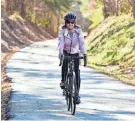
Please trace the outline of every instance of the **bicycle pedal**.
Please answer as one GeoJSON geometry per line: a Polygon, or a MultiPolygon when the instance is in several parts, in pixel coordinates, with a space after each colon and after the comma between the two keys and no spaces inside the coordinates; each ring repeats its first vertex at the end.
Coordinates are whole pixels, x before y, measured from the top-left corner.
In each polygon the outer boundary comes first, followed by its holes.
{"type": "Polygon", "coordinates": [[[75,97],[77,95],[74,93],[73,92],[72,97],[75,97]]]}
{"type": "Polygon", "coordinates": [[[63,96],[66,96],[66,92],[64,90],[63,92],[63,96]]]}

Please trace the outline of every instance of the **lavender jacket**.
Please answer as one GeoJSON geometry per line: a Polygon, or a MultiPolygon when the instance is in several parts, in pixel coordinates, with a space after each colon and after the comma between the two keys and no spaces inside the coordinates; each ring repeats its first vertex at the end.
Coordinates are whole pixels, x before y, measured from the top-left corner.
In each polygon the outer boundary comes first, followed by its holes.
{"type": "Polygon", "coordinates": [[[87,54],[85,46],[83,33],[81,29],[77,27],[74,27],[71,35],[69,35],[67,28],[63,27],[62,28],[59,33],[58,38],[58,45],[59,53],[62,54],[63,54],[63,50],[66,50],[68,53],[73,54],[81,52],[83,54],[87,54]],[[70,46],[71,48],[71,53],[70,50],[70,46]]]}

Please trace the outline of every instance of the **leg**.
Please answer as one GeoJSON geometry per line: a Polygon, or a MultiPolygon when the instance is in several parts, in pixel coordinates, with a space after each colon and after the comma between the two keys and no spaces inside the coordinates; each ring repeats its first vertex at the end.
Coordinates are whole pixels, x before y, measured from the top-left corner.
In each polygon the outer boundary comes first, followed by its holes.
{"type": "MultiPolygon", "coordinates": [[[[77,87],[77,91],[76,104],[79,104],[81,102],[80,99],[79,93],[80,85],[80,78],[79,74],[80,76],[79,71],[79,59],[75,59],[74,63],[75,61],[75,69],[76,79],[77,87]]],[[[78,56],[79,56],[79,55],[78,54],[78,56]]]]}
{"type": "Polygon", "coordinates": [[[79,93],[80,85],[80,76],[79,72],[80,74],[79,69],[79,59],[75,59],[74,64],[75,62],[75,72],[76,76],[77,86],[78,93],[79,93]]]}
{"type": "Polygon", "coordinates": [[[78,69],[78,90],[80,90],[81,79],[80,78],[80,69],[78,69]]]}
{"type": "Polygon", "coordinates": [[[65,80],[66,75],[68,70],[68,61],[66,60],[63,61],[62,70],[62,82],[66,81],[65,80]]]}
{"type": "MultiPolygon", "coordinates": [[[[68,69],[68,60],[65,60],[64,58],[63,64],[61,70],[61,75],[62,79],[60,85],[63,90],[65,88],[65,84],[64,84],[67,73],[68,69]]],[[[67,55],[66,51],[65,53],[64,51],[64,55],[67,55]]]]}

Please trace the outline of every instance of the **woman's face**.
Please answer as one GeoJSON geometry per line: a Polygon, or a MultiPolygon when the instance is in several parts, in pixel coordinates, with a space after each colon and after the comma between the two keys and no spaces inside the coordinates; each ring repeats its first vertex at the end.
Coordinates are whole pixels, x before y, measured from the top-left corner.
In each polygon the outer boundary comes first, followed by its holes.
{"type": "Polygon", "coordinates": [[[75,22],[76,21],[66,21],[66,27],[70,30],[72,30],[74,28],[75,22]]]}

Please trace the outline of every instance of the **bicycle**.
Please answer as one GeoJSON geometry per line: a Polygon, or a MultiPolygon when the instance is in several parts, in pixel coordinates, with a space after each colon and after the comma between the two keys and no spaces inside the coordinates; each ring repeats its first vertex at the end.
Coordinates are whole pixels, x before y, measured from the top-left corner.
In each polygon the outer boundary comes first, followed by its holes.
{"type": "MultiPolygon", "coordinates": [[[[78,92],[77,87],[76,80],[77,82],[74,70],[74,59],[84,59],[84,57],[67,56],[64,56],[64,57],[60,59],[60,63],[59,66],[61,66],[63,62],[64,59],[68,59],[68,70],[67,74],[65,78],[65,89],[64,87],[65,94],[65,98],[67,103],[67,107],[68,111],[71,111],[71,114],[74,115],[76,110],[76,97],[78,92]]],[[[86,64],[86,59],[84,62],[84,67],[86,64]]],[[[80,77],[78,81],[79,85],[80,85],[80,77]]]]}

